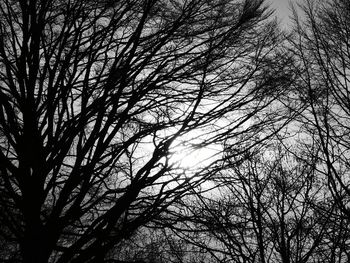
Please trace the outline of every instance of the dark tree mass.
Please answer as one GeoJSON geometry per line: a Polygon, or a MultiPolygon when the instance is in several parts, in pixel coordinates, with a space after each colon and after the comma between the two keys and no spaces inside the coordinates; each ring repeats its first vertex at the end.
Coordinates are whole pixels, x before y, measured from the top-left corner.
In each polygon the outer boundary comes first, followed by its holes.
{"type": "Polygon", "coordinates": [[[283,32],[266,0],[3,0],[0,4],[0,262],[49,263],[83,263],[87,262],[134,263],[278,263],[341,263],[350,261],[350,162],[349,147],[350,90],[349,85],[350,63],[350,4],[344,0],[306,0],[294,8],[293,27],[283,32]]]}

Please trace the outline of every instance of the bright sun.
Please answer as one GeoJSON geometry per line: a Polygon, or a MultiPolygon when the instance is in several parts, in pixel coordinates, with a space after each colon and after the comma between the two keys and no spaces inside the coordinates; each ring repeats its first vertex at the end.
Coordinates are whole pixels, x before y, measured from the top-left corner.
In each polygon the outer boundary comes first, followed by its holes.
{"type": "Polygon", "coordinates": [[[173,147],[172,152],[173,154],[170,159],[170,162],[176,166],[185,169],[200,168],[208,165],[212,162],[216,160],[220,157],[221,148],[219,145],[215,145],[199,147],[194,147],[190,145],[184,145],[180,143],[173,147]]]}

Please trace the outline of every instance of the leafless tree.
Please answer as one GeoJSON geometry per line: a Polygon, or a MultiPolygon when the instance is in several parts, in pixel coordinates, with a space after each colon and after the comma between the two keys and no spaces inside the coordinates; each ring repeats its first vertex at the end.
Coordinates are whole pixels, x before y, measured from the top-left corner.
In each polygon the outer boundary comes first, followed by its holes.
{"type": "MultiPolygon", "coordinates": [[[[307,162],[279,146],[269,147],[250,154],[244,161],[230,160],[225,166],[215,177],[216,189],[206,196],[198,195],[197,202],[192,201],[192,205],[188,204],[188,222],[177,227],[180,231],[173,227],[187,242],[194,244],[207,250],[208,257],[212,258],[214,262],[264,262],[268,263],[277,262],[289,263],[314,262],[322,257],[318,256],[322,249],[334,243],[328,241],[329,233],[337,232],[339,228],[328,222],[337,222],[331,219],[335,214],[335,202],[326,203],[324,194],[328,186],[322,182],[318,176],[318,171],[309,163],[315,163],[312,157],[307,162]],[[185,228],[187,232],[180,229],[185,228]]],[[[339,239],[345,239],[335,234],[339,239]]],[[[328,252],[333,251],[328,248],[328,252]]]]}
{"type": "MultiPolygon", "coordinates": [[[[343,0],[328,1],[306,0],[300,7],[302,15],[295,10],[293,31],[289,37],[290,41],[286,48],[286,54],[293,53],[293,70],[284,68],[282,64],[277,65],[284,72],[283,77],[290,71],[299,76],[289,83],[291,91],[288,95],[288,100],[296,102],[288,105],[283,104],[283,100],[278,100],[294,114],[294,126],[287,129],[297,131],[287,139],[287,133],[275,134],[278,139],[278,146],[273,148],[253,147],[255,138],[248,134],[240,134],[238,138],[243,138],[243,143],[237,144],[236,136],[224,141],[225,154],[221,166],[214,169],[206,187],[215,189],[207,192],[201,191],[195,196],[197,188],[188,190],[195,194],[188,198],[177,201],[178,206],[172,224],[163,224],[181,239],[201,250],[207,262],[281,262],[285,263],[330,262],[348,262],[350,257],[349,221],[350,217],[349,203],[350,199],[349,168],[350,101],[349,83],[350,47],[350,4],[343,0]]],[[[258,135],[264,134],[264,130],[260,129],[258,135]]],[[[270,95],[265,93],[266,99],[270,95]]]]}
{"type": "Polygon", "coordinates": [[[348,221],[350,217],[349,203],[350,199],[349,174],[350,170],[349,153],[350,148],[349,141],[350,127],[349,123],[350,111],[349,79],[350,59],[349,41],[350,33],[349,29],[350,5],[347,1],[336,0],[334,1],[306,1],[300,8],[303,15],[298,16],[295,12],[295,20],[294,37],[290,42],[299,61],[300,77],[299,88],[299,98],[308,106],[302,115],[301,121],[304,135],[304,141],[317,145],[319,150],[315,154],[319,160],[318,169],[323,172],[324,177],[327,182],[333,198],[348,221]]]}
{"type": "Polygon", "coordinates": [[[197,148],[246,134],[246,141],[274,121],[276,116],[251,119],[269,107],[290,81],[272,61],[282,61],[276,50],[280,36],[274,24],[268,21],[269,13],[262,0],[233,1],[229,0],[170,0],[73,1],[67,0],[5,0],[0,3],[0,129],[1,134],[0,171],[1,240],[5,240],[9,260],[13,250],[21,262],[103,262],[108,252],[138,229],[164,212],[176,201],[207,178],[204,170],[190,173],[170,162],[175,146],[186,142],[197,148]]]}

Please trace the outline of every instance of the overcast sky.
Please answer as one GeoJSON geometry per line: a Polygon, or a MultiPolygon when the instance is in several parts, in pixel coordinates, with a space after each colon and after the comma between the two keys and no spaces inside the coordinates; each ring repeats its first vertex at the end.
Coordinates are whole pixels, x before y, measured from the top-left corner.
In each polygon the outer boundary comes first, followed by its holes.
{"type": "Polygon", "coordinates": [[[289,17],[291,14],[291,12],[289,4],[290,1],[294,4],[298,1],[299,2],[301,1],[299,0],[267,0],[267,2],[270,2],[272,8],[276,9],[276,11],[275,15],[277,15],[280,21],[285,24],[287,25],[289,21],[289,17]]]}

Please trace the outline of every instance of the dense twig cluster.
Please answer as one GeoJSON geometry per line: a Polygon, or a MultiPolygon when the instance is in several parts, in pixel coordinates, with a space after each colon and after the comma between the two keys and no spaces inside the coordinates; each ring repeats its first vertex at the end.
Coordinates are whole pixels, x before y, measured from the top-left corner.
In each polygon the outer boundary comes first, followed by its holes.
{"type": "Polygon", "coordinates": [[[280,30],[264,0],[123,0],[119,1],[53,0],[3,0],[0,5],[0,257],[6,262],[250,262],[345,262],[349,256],[348,225],[349,215],[349,104],[349,4],[342,0],[330,2],[308,1],[302,8],[304,15],[298,20],[296,11],[293,31],[287,37],[280,30]],[[215,147],[215,156],[198,165],[183,167],[175,158],[178,149],[196,152],[211,147],[215,147]]]}

